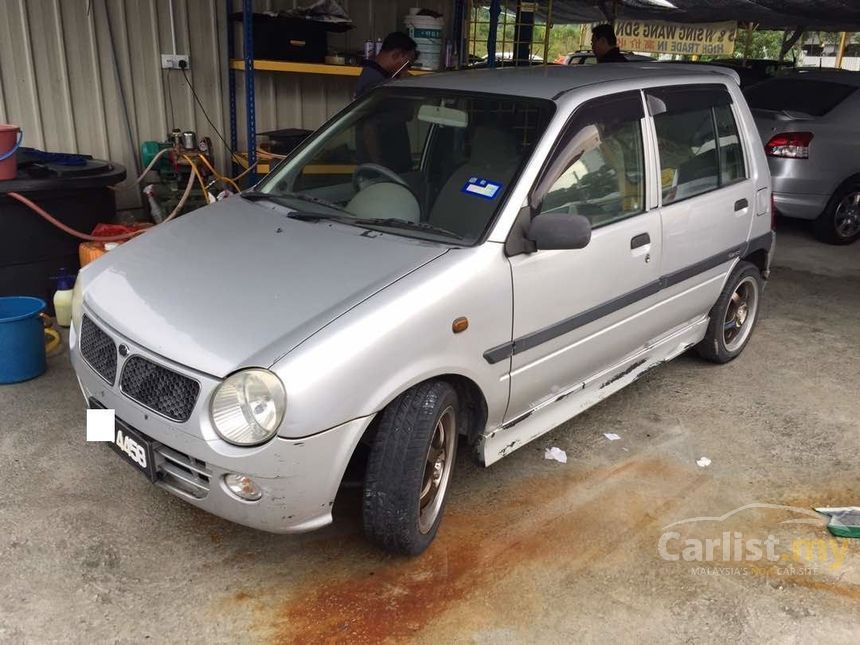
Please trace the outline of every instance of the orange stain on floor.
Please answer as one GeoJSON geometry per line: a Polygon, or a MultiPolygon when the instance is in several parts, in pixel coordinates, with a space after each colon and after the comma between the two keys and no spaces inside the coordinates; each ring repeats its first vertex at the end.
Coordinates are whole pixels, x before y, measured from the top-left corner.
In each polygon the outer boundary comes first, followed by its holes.
{"type": "MultiPolygon", "coordinates": [[[[401,558],[370,550],[343,561],[344,549],[361,549],[359,538],[337,539],[323,548],[324,562],[341,561],[344,568],[333,574],[331,566],[317,567],[297,582],[236,593],[222,609],[228,611],[239,606],[253,614],[253,635],[267,643],[375,643],[400,642],[416,638],[424,627],[466,604],[480,610],[451,614],[458,634],[495,628],[499,620],[528,624],[529,616],[506,616],[506,603],[493,604],[489,599],[505,579],[530,579],[531,572],[557,566],[570,575],[583,575],[637,565],[652,557],[655,565],[662,565],[655,547],[667,517],[677,516],[680,507],[711,479],[710,475],[664,458],[640,456],[615,465],[586,471],[574,470],[523,480],[496,493],[485,493],[449,506],[435,542],[421,557],[401,558]]],[[[780,576],[787,584],[827,592],[855,600],[860,599],[860,590],[856,586],[808,577],[780,576]]],[[[518,589],[517,603],[538,608],[553,593],[538,586],[518,589]]],[[[744,530],[757,530],[758,524],[769,521],[765,515],[746,519],[744,530]]]]}
{"type": "Polygon", "coordinates": [[[503,507],[488,508],[476,502],[467,508],[449,509],[435,543],[418,559],[386,559],[379,568],[332,579],[307,578],[269,617],[271,629],[266,638],[278,643],[364,642],[391,642],[406,639],[458,602],[493,586],[494,582],[517,568],[562,559],[568,567],[630,556],[623,553],[632,541],[641,539],[643,528],[655,522],[669,508],[677,504],[682,495],[662,499],[673,487],[678,494],[698,488],[704,477],[656,459],[633,461],[579,475],[555,477],[524,482],[503,507]],[[666,489],[667,479],[677,485],[666,489]]]}

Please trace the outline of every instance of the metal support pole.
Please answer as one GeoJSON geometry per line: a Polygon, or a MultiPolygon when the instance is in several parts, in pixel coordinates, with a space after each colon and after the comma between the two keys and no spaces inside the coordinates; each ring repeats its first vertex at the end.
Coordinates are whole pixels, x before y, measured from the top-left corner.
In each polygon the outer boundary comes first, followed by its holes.
{"type": "Polygon", "coordinates": [[[548,64],[550,31],[552,27],[552,0],[549,0],[547,5],[545,26],[543,60],[544,64],[548,64]]]}
{"type": "Polygon", "coordinates": [[[752,44],[752,35],[755,27],[753,23],[749,22],[751,23],[747,23],[746,38],[743,57],[743,63],[745,63],[749,57],[750,51],[752,44]]]}
{"type": "Polygon", "coordinates": [[[451,35],[451,43],[453,58],[453,66],[458,70],[462,65],[464,51],[467,49],[464,27],[466,18],[466,0],[453,0],[453,17],[451,35]]]}
{"type": "MultiPolygon", "coordinates": [[[[257,160],[256,142],[255,100],[254,77],[254,70],[253,15],[252,0],[243,0],[243,50],[245,69],[245,87],[248,161],[249,168],[253,167],[257,160]]],[[[252,169],[249,174],[249,184],[254,185],[257,181],[257,172],[252,169]]]]}
{"type": "Polygon", "coordinates": [[[524,9],[522,0],[518,0],[517,4],[514,35],[514,45],[512,57],[515,65],[529,65],[531,60],[531,52],[532,46],[535,16],[532,3],[527,3],[527,7],[524,9]]]}
{"type": "Polygon", "coordinates": [[[233,4],[233,0],[226,0],[227,30],[228,76],[229,102],[229,124],[230,130],[231,166],[231,176],[238,175],[238,170],[236,161],[232,153],[238,148],[237,133],[236,81],[236,72],[230,63],[235,59],[235,41],[234,24],[232,20],[233,4]]]}
{"type": "Polygon", "coordinates": [[[838,69],[842,67],[843,60],[847,39],[847,32],[843,31],[840,34],[840,39],[837,51],[836,53],[835,66],[838,69]]]}
{"type": "Polygon", "coordinates": [[[499,16],[501,12],[500,0],[491,0],[490,7],[490,13],[489,30],[487,40],[487,63],[489,68],[496,68],[496,44],[499,16]]]}

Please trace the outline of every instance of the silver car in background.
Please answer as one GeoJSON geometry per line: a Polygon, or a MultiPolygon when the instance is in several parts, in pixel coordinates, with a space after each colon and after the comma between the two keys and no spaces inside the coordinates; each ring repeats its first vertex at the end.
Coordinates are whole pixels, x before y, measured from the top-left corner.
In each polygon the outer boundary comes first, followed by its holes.
{"type": "Polygon", "coordinates": [[[765,146],[773,182],[773,195],[777,212],[787,217],[814,220],[814,231],[820,240],[835,244],[848,244],[860,238],[860,72],[799,70],[751,86],[745,93],[765,146]]]}
{"type": "MultiPolygon", "coordinates": [[[[368,539],[395,553],[418,554],[428,546],[438,530],[459,444],[487,467],[690,348],[712,362],[725,363],[741,354],[753,331],[772,251],[770,176],[755,124],[732,74],[711,69],[632,64],[466,71],[398,81],[376,89],[335,116],[252,190],[193,212],[122,245],[82,270],[75,288],[70,356],[88,405],[115,410],[116,437],[109,447],[157,486],[211,513],[257,529],[285,533],[313,530],[332,521],[332,507],[347,468],[364,473],[363,522],[368,539]]],[[[136,507],[124,494],[120,499],[133,517],[136,507]]]]}

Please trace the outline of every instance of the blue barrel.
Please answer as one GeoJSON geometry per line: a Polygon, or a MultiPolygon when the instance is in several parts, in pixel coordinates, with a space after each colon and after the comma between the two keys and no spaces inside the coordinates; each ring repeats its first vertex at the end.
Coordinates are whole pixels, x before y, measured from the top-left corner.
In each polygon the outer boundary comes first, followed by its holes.
{"type": "Polygon", "coordinates": [[[42,320],[39,315],[46,308],[46,303],[39,298],[20,296],[13,297],[0,297],[0,384],[14,383],[34,378],[42,374],[46,368],[45,344],[42,320]]]}

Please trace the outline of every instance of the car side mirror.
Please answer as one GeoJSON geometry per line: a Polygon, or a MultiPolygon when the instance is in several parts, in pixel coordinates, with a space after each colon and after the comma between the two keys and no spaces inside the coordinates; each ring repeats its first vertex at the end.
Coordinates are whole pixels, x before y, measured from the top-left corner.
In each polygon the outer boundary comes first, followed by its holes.
{"type": "Polygon", "coordinates": [[[527,238],[535,243],[537,250],[568,250],[584,248],[589,244],[591,236],[591,228],[590,221],[583,215],[563,213],[541,213],[532,219],[528,229],[527,238]]]}

